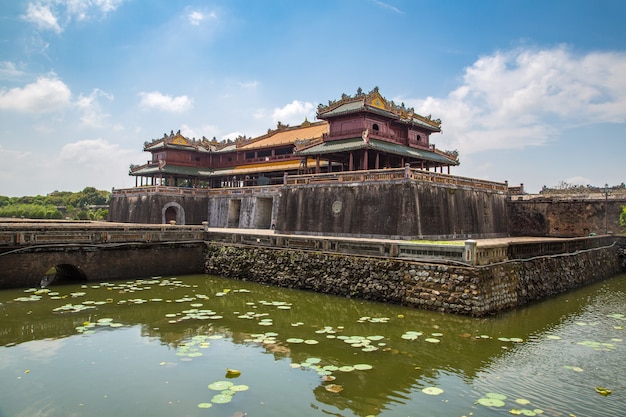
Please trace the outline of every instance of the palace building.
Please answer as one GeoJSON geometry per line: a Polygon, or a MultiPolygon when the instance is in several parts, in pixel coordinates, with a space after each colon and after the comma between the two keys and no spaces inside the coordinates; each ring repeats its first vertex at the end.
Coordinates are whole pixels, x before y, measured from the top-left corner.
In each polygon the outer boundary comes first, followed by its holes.
{"type": "Polygon", "coordinates": [[[144,149],[152,158],[143,166],[131,166],[130,175],[136,177],[136,187],[126,189],[114,189],[111,195],[109,221],[130,223],[203,224],[210,228],[269,229],[282,236],[293,234],[411,239],[429,239],[503,236],[507,234],[506,207],[508,184],[450,175],[450,168],[459,165],[458,152],[438,150],[431,142],[431,134],[441,132],[441,120],[416,114],[414,110],[387,100],[375,88],[367,94],[361,91],[317,107],[317,121],[291,126],[280,123],[262,136],[223,141],[189,138],[174,132],[145,144],[144,149]]]}
{"type": "Polygon", "coordinates": [[[441,132],[441,121],[418,115],[414,110],[388,101],[375,88],[369,93],[358,92],[353,96],[345,95],[340,99],[318,107],[317,122],[304,121],[301,125],[292,127],[279,122],[276,129],[269,129],[267,134],[254,138],[241,138],[219,142],[206,139],[189,139],[174,131],[160,139],[145,143],[144,151],[152,153],[151,159],[143,166],[131,166],[130,175],[136,176],[136,186],[157,185],[180,187],[209,188],[241,187],[282,183],[284,175],[324,173],[408,167],[450,173],[450,167],[459,164],[457,152],[442,152],[430,143],[430,134],[441,132]]]}

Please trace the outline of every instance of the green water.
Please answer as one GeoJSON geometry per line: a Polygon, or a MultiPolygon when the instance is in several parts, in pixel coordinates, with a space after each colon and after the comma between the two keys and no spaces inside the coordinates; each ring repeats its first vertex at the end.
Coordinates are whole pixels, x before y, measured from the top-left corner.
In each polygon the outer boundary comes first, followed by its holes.
{"type": "Polygon", "coordinates": [[[50,292],[15,290],[0,291],[0,417],[33,416],[244,416],[459,416],[509,416],[513,414],[555,416],[626,416],[626,274],[501,316],[479,319],[441,314],[223,279],[206,275],[107,283],[50,287],[50,292]],[[491,407],[477,402],[487,397],[505,398],[491,407]],[[207,387],[219,380],[235,385],[223,393],[225,387],[207,387]],[[227,378],[226,368],[240,370],[240,377],[227,378]],[[595,391],[597,386],[613,390],[606,397],[595,391]],[[438,395],[426,394],[433,387],[438,395]]]}

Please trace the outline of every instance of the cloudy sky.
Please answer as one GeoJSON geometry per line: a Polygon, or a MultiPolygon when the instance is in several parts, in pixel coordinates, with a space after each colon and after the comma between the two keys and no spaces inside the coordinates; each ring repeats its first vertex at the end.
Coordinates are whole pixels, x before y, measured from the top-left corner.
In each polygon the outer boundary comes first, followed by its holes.
{"type": "Polygon", "coordinates": [[[316,105],[377,86],[385,97],[442,120],[443,133],[430,136],[440,150],[459,150],[461,163],[452,174],[525,185],[530,193],[565,182],[570,184],[615,185],[625,182],[626,126],[626,2],[621,0],[436,0],[218,0],[214,1],[150,0],[19,0],[0,3],[0,195],[14,196],[44,194],[57,190],[78,191],[87,186],[111,190],[135,185],[128,173],[129,165],[145,163],[150,155],[141,151],[144,142],[180,129],[185,136],[223,139],[243,134],[256,137],[280,121],[292,125],[315,118],[316,105]]]}

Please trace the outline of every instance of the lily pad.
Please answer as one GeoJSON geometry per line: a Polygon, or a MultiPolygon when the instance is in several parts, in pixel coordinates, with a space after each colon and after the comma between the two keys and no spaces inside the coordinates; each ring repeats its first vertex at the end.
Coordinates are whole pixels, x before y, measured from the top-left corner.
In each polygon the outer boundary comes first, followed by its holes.
{"type": "Polygon", "coordinates": [[[505,405],[504,401],[494,398],[481,398],[476,402],[479,404],[489,407],[501,407],[505,405]]]}
{"type": "Polygon", "coordinates": [[[425,341],[431,343],[440,343],[440,340],[435,338],[426,338],[425,341]]]}
{"type": "Polygon", "coordinates": [[[329,384],[323,387],[330,392],[334,393],[338,393],[342,391],[343,391],[343,387],[341,385],[335,384],[329,384]]]}
{"type": "Polygon", "coordinates": [[[368,364],[357,364],[353,366],[355,370],[369,370],[373,368],[373,366],[368,364]]]}
{"type": "Polygon", "coordinates": [[[232,396],[230,395],[221,394],[217,394],[211,400],[213,403],[220,404],[228,403],[232,401],[232,396]]]}
{"type": "Polygon", "coordinates": [[[234,385],[234,383],[229,381],[217,381],[208,385],[208,388],[212,390],[218,391],[222,391],[228,389],[234,385]]]}
{"type": "Polygon", "coordinates": [[[198,404],[198,408],[211,408],[213,404],[209,403],[203,402],[205,403],[200,403],[198,404]]]}
{"type": "Polygon", "coordinates": [[[238,392],[247,391],[249,388],[249,386],[245,385],[241,384],[243,385],[235,385],[231,387],[230,388],[231,391],[238,392]]]}
{"type": "Polygon", "coordinates": [[[436,387],[425,387],[427,388],[423,388],[422,391],[424,394],[431,395],[439,395],[444,392],[444,390],[440,388],[436,387]]]}

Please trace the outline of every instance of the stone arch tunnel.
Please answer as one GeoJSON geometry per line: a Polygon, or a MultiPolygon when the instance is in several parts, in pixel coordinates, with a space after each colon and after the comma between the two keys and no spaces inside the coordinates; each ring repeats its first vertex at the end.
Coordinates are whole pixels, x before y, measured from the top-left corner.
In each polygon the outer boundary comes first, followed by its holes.
{"type": "Polygon", "coordinates": [[[101,282],[111,280],[143,278],[153,276],[203,273],[203,256],[206,246],[203,242],[181,243],[171,242],[169,243],[133,243],[110,245],[56,245],[34,246],[0,254],[0,288],[16,288],[39,287],[47,273],[52,285],[75,282],[101,282]]]}

